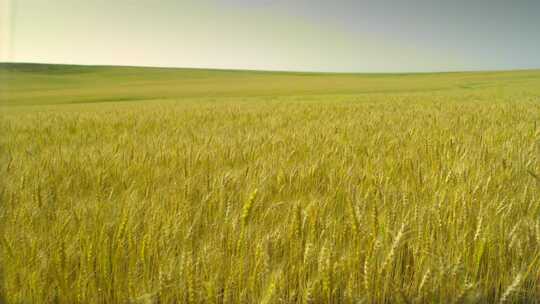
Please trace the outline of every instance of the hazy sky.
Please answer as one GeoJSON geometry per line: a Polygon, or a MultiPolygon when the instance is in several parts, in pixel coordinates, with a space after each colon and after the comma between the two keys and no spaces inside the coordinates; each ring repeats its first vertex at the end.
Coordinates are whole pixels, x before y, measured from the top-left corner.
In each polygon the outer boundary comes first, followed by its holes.
{"type": "Polygon", "coordinates": [[[64,0],[0,0],[0,61],[193,67],[288,70],[377,72],[480,70],[525,68],[540,68],[540,0],[334,0],[64,0]]]}

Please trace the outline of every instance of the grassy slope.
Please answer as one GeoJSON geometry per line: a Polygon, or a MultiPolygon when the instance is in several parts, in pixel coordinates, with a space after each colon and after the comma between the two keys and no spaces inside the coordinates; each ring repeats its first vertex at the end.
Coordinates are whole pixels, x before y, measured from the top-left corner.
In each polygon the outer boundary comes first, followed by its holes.
{"type": "Polygon", "coordinates": [[[124,67],[107,67],[2,63],[0,67],[0,105],[27,105],[150,100],[177,100],[196,97],[201,98],[246,97],[271,96],[342,95],[377,93],[426,92],[441,90],[468,90],[482,88],[526,87],[529,89],[540,80],[540,70],[502,72],[448,73],[420,74],[333,74],[311,73],[213,70],[124,67]]]}

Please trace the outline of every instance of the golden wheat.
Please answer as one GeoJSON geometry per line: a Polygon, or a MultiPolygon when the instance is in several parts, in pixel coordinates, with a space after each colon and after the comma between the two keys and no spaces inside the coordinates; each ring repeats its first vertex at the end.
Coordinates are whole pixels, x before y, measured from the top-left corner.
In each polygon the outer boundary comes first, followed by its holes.
{"type": "Polygon", "coordinates": [[[1,175],[0,250],[2,300],[11,303],[297,303],[498,302],[536,302],[540,297],[540,265],[537,258],[540,251],[540,191],[538,179],[540,154],[539,103],[535,96],[518,90],[506,92],[490,89],[474,91],[372,94],[343,98],[245,101],[239,100],[64,106],[2,110],[0,120],[1,175]]]}

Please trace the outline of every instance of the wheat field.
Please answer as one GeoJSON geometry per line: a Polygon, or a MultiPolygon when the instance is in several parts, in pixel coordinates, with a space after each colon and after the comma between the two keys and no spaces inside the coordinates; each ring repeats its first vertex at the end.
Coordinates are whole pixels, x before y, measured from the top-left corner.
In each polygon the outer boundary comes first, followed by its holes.
{"type": "Polygon", "coordinates": [[[177,78],[176,83],[163,82],[162,78],[137,86],[142,80],[134,76],[122,86],[122,76],[101,93],[96,88],[93,99],[115,95],[108,103],[86,102],[93,83],[78,71],[62,73],[48,85],[39,82],[40,71],[11,70],[3,75],[8,81],[0,110],[0,230],[0,302],[12,303],[504,303],[540,303],[540,72],[393,76],[371,76],[369,87],[358,89],[353,75],[308,75],[305,84],[290,74],[256,74],[257,81],[234,87],[222,85],[222,80],[177,78]],[[128,88],[149,100],[129,101],[128,88]],[[80,83],[82,92],[58,89],[80,83]],[[256,96],[265,81],[274,88],[256,96]],[[161,94],[156,86],[172,86],[168,93],[161,94]],[[479,79],[488,79],[484,85],[474,86],[479,79]],[[344,85],[340,76],[353,79],[344,85]],[[423,90],[407,88],[416,83],[423,90]]]}

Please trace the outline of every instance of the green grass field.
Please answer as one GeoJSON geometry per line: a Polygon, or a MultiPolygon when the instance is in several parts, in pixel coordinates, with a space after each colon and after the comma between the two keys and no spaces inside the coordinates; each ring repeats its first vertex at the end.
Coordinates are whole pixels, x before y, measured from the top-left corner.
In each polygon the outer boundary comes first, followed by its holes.
{"type": "Polygon", "coordinates": [[[503,303],[540,303],[540,71],[410,74],[335,74],[13,64],[0,64],[0,300],[9,303],[503,303]]]}

